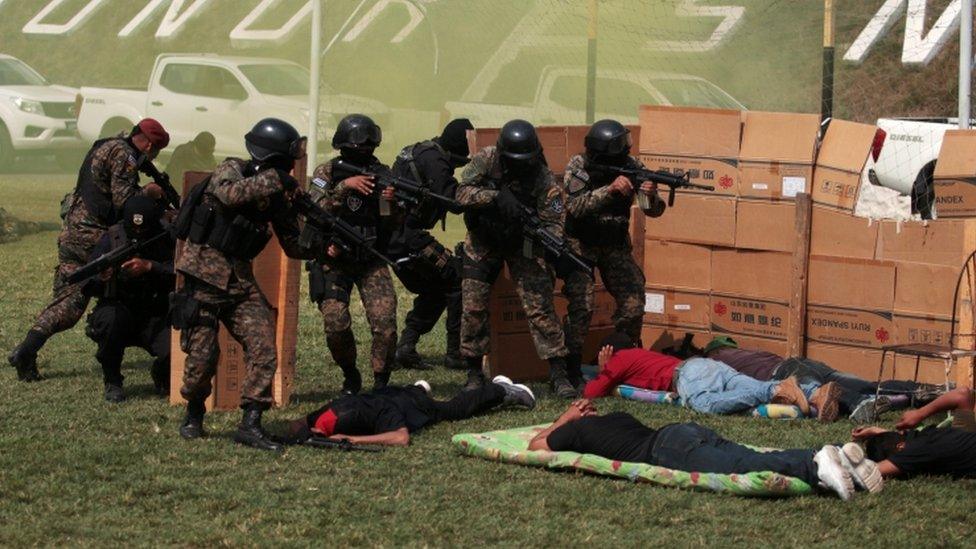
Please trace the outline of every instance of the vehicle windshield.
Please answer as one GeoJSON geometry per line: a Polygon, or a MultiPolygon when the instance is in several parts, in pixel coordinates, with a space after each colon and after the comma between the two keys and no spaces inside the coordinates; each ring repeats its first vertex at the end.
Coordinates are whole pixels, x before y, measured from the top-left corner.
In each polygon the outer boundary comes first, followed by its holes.
{"type": "Polygon", "coordinates": [[[286,64],[253,64],[239,66],[240,70],[258,91],[263,94],[282,96],[308,95],[309,87],[309,72],[304,68],[296,65],[286,64]]]}
{"type": "Polygon", "coordinates": [[[675,106],[687,106],[740,109],[744,107],[737,101],[719,88],[708,82],[690,79],[653,79],[652,83],[667,99],[669,103],[675,106]]]}
{"type": "Polygon", "coordinates": [[[0,85],[13,86],[47,86],[46,80],[24,63],[15,59],[6,58],[0,60],[0,85]]]}

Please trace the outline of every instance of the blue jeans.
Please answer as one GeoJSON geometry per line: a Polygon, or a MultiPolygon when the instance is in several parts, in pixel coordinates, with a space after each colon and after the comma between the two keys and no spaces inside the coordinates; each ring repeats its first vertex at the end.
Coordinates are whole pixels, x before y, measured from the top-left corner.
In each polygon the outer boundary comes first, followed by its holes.
{"type": "Polygon", "coordinates": [[[798,449],[767,452],[760,452],[724,439],[713,431],[695,423],[685,423],[665,426],[658,431],[651,453],[652,464],[682,471],[736,474],[760,471],[770,471],[801,479],[812,486],[818,484],[817,467],[813,460],[815,451],[811,449],[798,449]]]}
{"type": "MultiPolygon", "coordinates": [[[[780,381],[760,381],[738,372],[723,362],[705,358],[693,358],[684,362],[678,371],[675,389],[686,406],[700,412],[714,414],[729,414],[748,410],[762,404],[768,404],[780,381]]],[[[808,383],[800,386],[808,398],[820,385],[816,383],[808,383]]]]}
{"type": "MultiPolygon", "coordinates": [[[[851,374],[838,371],[821,362],[809,359],[788,358],[777,367],[772,376],[774,380],[781,380],[794,375],[800,383],[810,383],[825,384],[834,381],[840,389],[840,397],[841,411],[849,414],[865,399],[874,397],[879,384],[875,382],[871,382],[851,374]]],[[[905,395],[911,397],[920,388],[919,384],[911,381],[895,380],[887,380],[880,383],[882,395],[905,395]]]]}

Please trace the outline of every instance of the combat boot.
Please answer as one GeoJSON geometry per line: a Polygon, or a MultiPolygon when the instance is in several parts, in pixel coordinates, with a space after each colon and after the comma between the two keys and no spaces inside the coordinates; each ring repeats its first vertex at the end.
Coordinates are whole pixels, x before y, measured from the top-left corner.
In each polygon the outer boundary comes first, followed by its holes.
{"type": "Polygon", "coordinates": [[[350,369],[343,369],[344,379],[342,384],[341,393],[342,395],[347,396],[358,394],[362,388],[362,377],[357,368],[354,367],[350,369]]]}
{"type": "Polygon", "coordinates": [[[549,358],[550,370],[550,387],[553,394],[560,398],[571,399],[578,397],[578,392],[571,383],[567,375],[565,358],[560,357],[549,358]]]}
{"type": "Polygon", "coordinates": [[[444,363],[445,368],[453,370],[463,370],[467,368],[466,363],[460,352],[460,335],[458,331],[449,330],[447,334],[447,342],[444,363]]]}
{"type": "Polygon", "coordinates": [[[374,380],[373,391],[384,388],[388,386],[391,374],[388,370],[384,372],[374,372],[374,380]]]}
{"type": "Polygon", "coordinates": [[[422,370],[428,370],[433,369],[432,365],[424,361],[416,349],[416,345],[419,340],[419,334],[414,330],[406,327],[401,334],[394,358],[394,367],[398,368],[422,370]]]}
{"type": "Polygon", "coordinates": [[[466,357],[467,369],[467,379],[464,388],[466,390],[473,389],[477,389],[483,386],[486,381],[482,366],[482,357],[466,357]]]}
{"type": "Polygon", "coordinates": [[[572,386],[579,392],[581,392],[585,384],[581,370],[582,362],[582,358],[581,354],[571,353],[566,358],[566,367],[567,377],[572,386]]]}
{"type": "Polygon", "coordinates": [[[167,359],[166,361],[154,362],[150,373],[154,386],[154,391],[157,396],[167,396],[170,391],[170,379],[169,362],[167,359]]]}
{"type": "Polygon", "coordinates": [[[119,403],[124,402],[126,398],[124,392],[123,388],[120,384],[106,383],[104,387],[104,400],[113,403],[119,403]]]}
{"type": "Polygon", "coordinates": [[[15,367],[20,381],[29,382],[39,381],[42,379],[37,368],[36,361],[37,353],[44,344],[47,338],[42,334],[35,330],[30,330],[23,341],[8,354],[8,361],[11,366],[15,367]]]}
{"type": "Polygon", "coordinates": [[[244,409],[241,423],[233,437],[234,441],[240,444],[263,450],[279,452],[283,450],[283,445],[275,440],[267,433],[266,433],[261,425],[261,418],[264,410],[256,406],[250,405],[244,409]]]}
{"type": "Polygon", "coordinates": [[[189,401],[187,405],[186,415],[179,430],[180,434],[183,438],[188,440],[200,438],[206,435],[203,426],[203,422],[206,409],[204,401],[189,401]]]}

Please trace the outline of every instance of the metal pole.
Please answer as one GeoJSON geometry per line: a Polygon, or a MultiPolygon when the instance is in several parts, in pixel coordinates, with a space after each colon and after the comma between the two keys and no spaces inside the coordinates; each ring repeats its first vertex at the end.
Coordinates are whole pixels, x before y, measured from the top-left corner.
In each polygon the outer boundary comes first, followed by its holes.
{"type": "Polygon", "coordinates": [[[310,58],[309,109],[309,119],[307,153],[308,173],[311,174],[317,164],[318,142],[319,102],[321,52],[321,35],[322,11],[321,0],[312,0],[312,12],[310,58]]]}
{"type": "Polygon", "coordinates": [[[824,0],[823,56],[822,63],[822,82],[821,115],[822,120],[832,117],[833,105],[834,79],[834,31],[835,29],[833,0],[824,0]]]}
{"type": "Polygon", "coordinates": [[[597,19],[598,11],[597,0],[589,0],[588,7],[587,73],[586,88],[586,123],[591,125],[594,121],[595,113],[596,71],[597,37],[597,19]]]}
{"type": "Polygon", "coordinates": [[[959,68],[958,97],[959,129],[969,129],[971,116],[971,92],[973,55],[972,48],[973,26],[973,0],[962,0],[961,5],[959,68]]]}

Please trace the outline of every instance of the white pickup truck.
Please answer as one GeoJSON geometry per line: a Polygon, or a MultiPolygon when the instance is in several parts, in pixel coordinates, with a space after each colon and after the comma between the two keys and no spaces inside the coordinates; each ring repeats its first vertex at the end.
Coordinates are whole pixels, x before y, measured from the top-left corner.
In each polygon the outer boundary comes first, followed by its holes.
{"type": "Polygon", "coordinates": [[[958,118],[882,118],[877,121],[878,127],[885,133],[877,159],[869,157],[865,170],[866,178],[870,183],[892,189],[912,198],[912,210],[923,218],[931,218],[933,214],[932,207],[937,201],[932,183],[934,169],[945,132],[950,129],[958,128],[958,118]]]}
{"type": "MultiPolygon", "coordinates": [[[[633,69],[598,69],[596,76],[596,106],[595,119],[614,118],[625,124],[637,124],[636,106],[642,104],[692,106],[746,110],[741,103],[713,83],[692,75],[633,69]]],[[[585,123],[586,69],[581,67],[549,66],[543,69],[532,103],[518,105],[494,104],[469,99],[445,103],[445,115],[448,119],[461,116],[470,118],[476,127],[497,127],[514,118],[523,118],[540,125],[585,123]]]]}
{"type": "Polygon", "coordinates": [[[0,54],[0,170],[9,167],[17,155],[38,154],[54,154],[62,167],[77,168],[77,158],[83,145],[76,128],[75,89],[51,84],[32,68],[20,60],[11,56],[0,54]]]}
{"type": "MultiPolygon", "coordinates": [[[[305,134],[309,117],[309,73],[303,66],[281,59],[208,55],[164,54],[156,58],[147,90],[81,87],[78,126],[82,136],[89,141],[130,129],[140,118],[149,117],[159,120],[170,134],[174,145],[190,141],[199,131],[210,131],[216,137],[216,157],[244,154],[243,137],[256,121],[266,117],[275,117],[288,121],[305,134]]],[[[376,100],[335,93],[323,86],[320,98],[320,112],[317,136],[320,142],[328,139],[339,118],[350,112],[361,112],[374,118],[382,127],[389,116],[389,108],[376,100]]]]}

